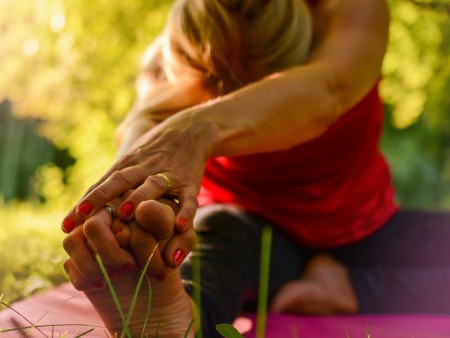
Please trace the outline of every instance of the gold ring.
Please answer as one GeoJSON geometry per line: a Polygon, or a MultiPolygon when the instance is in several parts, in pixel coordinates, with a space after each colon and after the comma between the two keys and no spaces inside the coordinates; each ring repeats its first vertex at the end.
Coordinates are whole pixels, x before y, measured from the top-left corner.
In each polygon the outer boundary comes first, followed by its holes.
{"type": "Polygon", "coordinates": [[[106,211],[107,211],[110,216],[111,216],[112,220],[114,220],[116,218],[113,210],[109,205],[106,205],[102,208],[106,211]]]}
{"type": "Polygon", "coordinates": [[[168,191],[171,187],[171,182],[169,178],[164,174],[160,173],[159,173],[154,176],[157,176],[161,177],[167,182],[168,186],[167,189],[168,191]]]}

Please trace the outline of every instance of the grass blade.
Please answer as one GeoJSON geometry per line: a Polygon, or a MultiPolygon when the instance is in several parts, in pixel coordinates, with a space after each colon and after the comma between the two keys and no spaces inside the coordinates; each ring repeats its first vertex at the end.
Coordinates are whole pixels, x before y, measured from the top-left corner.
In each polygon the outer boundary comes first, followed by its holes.
{"type": "Polygon", "coordinates": [[[137,300],[142,284],[145,276],[146,278],[146,273],[149,266],[150,262],[153,257],[153,256],[159,245],[157,242],[141,273],[131,302],[129,311],[128,312],[126,323],[127,327],[129,326],[129,323],[131,319],[133,311],[134,311],[137,300]]]}
{"type": "Polygon", "coordinates": [[[114,302],[118,311],[124,326],[124,330],[128,338],[133,338],[127,324],[127,320],[124,313],[117,296],[111,281],[104,265],[99,255],[97,254],[96,253],[95,257],[103,274],[111,294],[114,302]]]}
{"type": "Polygon", "coordinates": [[[148,303],[147,304],[146,313],[142,332],[141,337],[145,337],[147,335],[145,334],[147,330],[148,320],[150,316],[151,307],[152,297],[152,291],[150,282],[148,278],[147,277],[147,281],[149,289],[148,303]]]}
{"type": "MultiPolygon", "coordinates": [[[[193,279],[193,298],[196,308],[198,319],[202,312],[201,301],[201,271],[200,254],[196,255],[193,255],[191,261],[192,261],[193,279]]],[[[196,334],[196,338],[203,338],[202,325],[199,325],[198,330],[196,334]]],[[[197,246],[200,247],[200,239],[198,239],[197,246]]]]}
{"type": "MultiPolygon", "coordinates": [[[[22,318],[32,326],[28,327],[29,328],[35,328],[44,336],[48,338],[49,338],[44,332],[40,330],[38,326],[36,326],[29,320],[16,310],[4,302],[0,299],[0,304],[1,304],[14,312],[22,318]]],[[[2,332],[7,332],[6,330],[2,330],[2,332]]],[[[2,297],[3,299],[3,294],[2,297]]]]}
{"type": "Polygon", "coordinates": [[[187,338],[190,331],[192,327],[195,322],[195,319],[192,319],[189,324],[184,336],[184,338],[187,338]]]}
{"type": "Polygon", "coordinates": [[[30,335],[34,328],[35,325],[36,327],[41,320],[42,320],[50,313],[61,305],[70,300],[76,298],[76,296],[73,296],[61,301],[56,304],[50,309],[43,314],[34,324],[34,326],[30,328],[26,335],[27,338],[30,335]]]}
{"type": "Polygon", "coordinates": [[[78,338],[82,337],[86,335],[94,330],[94,328],[93,328],[91,329],[90,329],[84,332],[79,335],[78,335],[73,338],[78,338]]]}
{"type": "Polygon", "coordinates": [[[268,290],[269,286],[270,258],[271,254],[272,232],[272,228],[268,226],[263,228],[262,236],[261,253],[260,269],[258,302],[257,313],[257,327],[256,338],[265,338],[265,332],[267,317],[268,290]]]}
{"type": "MultiPolygon", "coordinates": [[[[37,328],[35,329],[42,328],[46,328],[51,327],[52,329],[58,327],[76,326],[83,327],[87,327],[87,326],[94,329],[105,329],[105,327],[96,325],[86,324],[49,324],[35,325],[31,324],[30,326],[26,326],[10,328],[4,329],[6,328],[2,328],[2,330],[0,333],[4,333],[11,332],[19,330],[27,330],[33,327],[37,328]]],[[[46,337],[50,338],[47,336],[46,336],[46,337]]]]}

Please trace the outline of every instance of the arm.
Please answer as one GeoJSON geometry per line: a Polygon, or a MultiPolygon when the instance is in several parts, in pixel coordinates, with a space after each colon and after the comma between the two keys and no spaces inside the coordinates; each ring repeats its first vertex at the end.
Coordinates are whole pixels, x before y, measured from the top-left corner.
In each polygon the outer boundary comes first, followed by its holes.
{"type": "MultiPolygon", "coordinates": [[[[318,44],[308,63],[270,76],[228,95],[184,111],[184,117],[178,117],[186,122],[193,121],[203,123],[202,133],[215,145],[208,156],[230,156],[282,150],[310,140],[319,136],[366,94],[379,78],[381,66],[387,44],[389,15],[385,1],[375,0],[326,0],[320,2],[314,14],[318,19],[318,44]]],[[[141,123],[136,119],[135,124],[141,123]]]]}
{"type": "Polygon", "coordinates": [[[308,63],[271,76],[220,99],[201,110],[185,113],[195,115],[215,131],[213,155],[239,155],[278,150],[282,150],[318,137],[343,114],[364,97],[380,76],[380,70],[387,43],[389,17],[385,1],[375,0],[325,0],[320,2],[316,15],[322,19],[323,24],[320,28],[318,44],[308,63]]]}
{"type": "MultiPolygon", "coordinates": [[[[230,94],[181,111],[169,117],[141,136],[133,145],[133,149],[120,159],[100,181],[92,187],[91,191],[78,206],[78,217],[73,210],[67,217],[85,218],[127,190],[138,187],[125,202],[135,206],[144,200],[156,198],[168,192],[180,198],[181,208],[177,216],[178,225],[186,225],[192,221],[197,206],[196,200],[207,159],[214,156],[232,156],[287,149],[320,136],[341,116],[361,99],[377,81],[386,46],[388,29],[388,14],[385,2],[380,0],[323,0],[314,14],[321,19],[317,46],[308,63],[273,75],[230,94]],[[172,188],[155,175],[162,172],[172,180],[172,188]],[[91,212],[82,212],[85,205],[90,205],[91,212]]],[[[124,215],[119,208],[119,217],[129,219],[133,214],[124,215]]]]}
{"type": "Polygon", "coordinates": [[[124,120],[120,125],[116,133],[116,139],[118,147],[118,157],[124,156],[139,138],[158,124],[177,112],[194,105],[209,99],[209,95],[205,91],[199,90],[201,80],[198,76],[197,72],[187,68],[182,69],[178,69],[178,75],[176,79],[163,69],[161,62],[161,56],[162,50],[161,40],[157,39],[148,49],[145,54],[142,66],[136,82],[136,94],[137,98],[136,102],[124,120]]]}

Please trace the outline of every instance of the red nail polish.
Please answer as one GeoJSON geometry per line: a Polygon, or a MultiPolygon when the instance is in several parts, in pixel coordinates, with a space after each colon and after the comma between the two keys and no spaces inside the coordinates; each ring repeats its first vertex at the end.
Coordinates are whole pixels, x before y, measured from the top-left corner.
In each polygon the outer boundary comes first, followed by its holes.
{"type": "Polygon", "coordinates": [[[73,229],[75,227],[75,223],[72,219],[68,218],[64,220],[62,224],[62,230],[66,233],[70,233],[73,229]]]}
{"type": "Polygon", "coordinates": [[[93,208],[92,204],[88,201],[86,201],[82,203],[78,206],[78,213],[79,211],[82,215],[87,216],[92,212],[93,208]]]}
{"type": "Polygon", "coordinates": [[[124,204],[119,208],[119,212],[128,217],[131,216],[134,210],[134,205],[130,202],[128,202],[124,204]]]}
{"type": "Polygon", "coordinates": [[[165,281],[163,280],[167,277],[166,276],[163,272],[162,274],[156,275],[155,278],[156,279],[159,281],[165,281]]]}
{"type": "Polygon", "coordinates": [[[183,227],[187,225],[187,219],[184,217],[180,217],[178,220],[178,224],[182,226],[183,227]]]}
{"type": "Polygon", "coordinates": [[[124,270],[130,272],[134,270],[134,264],[130,263],[127,263],[123,265],[122,268],[124,270]]]}
{"type": "Polygon", "coordinates": [[[92,285],[93,287],[98,288],[102,288],[106,286],[106,284],[104,280],[100,279],[97,280],[92,283],[92,285]]]}
{"type": "Polygon", "coordinates": [[[177,265],[180,265],[183,260],[185,256],[184,252],[180,249],[178,249],[174,252],[173,257],[173,258],[177,265]]]}

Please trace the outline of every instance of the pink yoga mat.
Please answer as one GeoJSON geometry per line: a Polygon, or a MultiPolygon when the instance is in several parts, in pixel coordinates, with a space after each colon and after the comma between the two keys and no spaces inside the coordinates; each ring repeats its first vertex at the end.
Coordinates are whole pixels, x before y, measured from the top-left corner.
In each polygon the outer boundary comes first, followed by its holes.
{"type": "MultiPolygon", "coordinates": [[[[373,315],[330,316],[324,317],[269,314],[267,318],[266,338],[365,338],[367,328],[372,338],[450,338],[450,316],[438,316],[415,314],[373,315]]],[[[60,337],[62,333],[67,333],[67,338],[72,338],[90,329],[95,328],[84,337],[107,337],[101,328],[102,322],[82,293],[77,291],[69,284],[65,284],[44,293],[13,304],[14,309],[25,315],[31,322],[35,323],[39,320],[39,325],[64,325],[62,326],[49,326],[41,329],[48,337],[60,337]],[[45,318],[40,319],[46,313],[45,318]]],[[[248,338],[256,337],[256,322],[254,314],[244,314],[233,324],[248,338]]],[[[30,325],[10,310],[0,312],[0,327],[4,329],[30,325]]],[[[0,333],[0,338],[19,337],[25,337],[26,331],[16,331],[8,333],[0,333]]],[[[34,329],[29,337],[42,338],[43,334],[34,329]]]]}
{"type": "MultiPolygon", "coordinates": [[[[268,315],[266,330],[266,337],[275,338],[304,338],[360,338],[369,337],[366,333],[368,329],[371,338],[450,338],[450,316],[410,315],[363,315],[341,316],[312,317],[272,314],[268,315]]],[[[239,318],[238,320],[249,319],[252,326],[251,330],[243,336],[250,338],[256,337],[255,319],[255,315],[250,315],[239,318]]]]}

